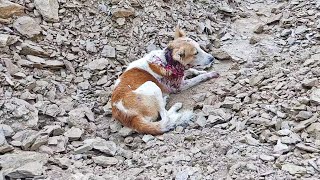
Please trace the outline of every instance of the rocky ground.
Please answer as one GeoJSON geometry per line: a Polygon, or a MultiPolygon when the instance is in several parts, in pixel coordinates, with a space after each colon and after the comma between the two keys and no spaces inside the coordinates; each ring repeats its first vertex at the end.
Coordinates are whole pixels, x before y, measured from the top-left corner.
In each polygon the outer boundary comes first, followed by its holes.
{"type": "Polygon", "coordinates": [[[304,0],[234,0],[222,1],[204,0],[194,1],[104,0],[98,1],[72,0],[0,0],[0,171],[0,179],[34,178],[39,179],[175,179],[179,180],[196,179],[320,179],[320,123],[319,119],[320,105],[320,0],[304,0]],[[173,131],[160,136],[140,135],[122,126],[111,118],[109,99],[113,83],[128,63],[141,57],[149,51],[164,47],[173,37],[173,29],[178,23],[189,36],[198,41],[204,49],[213,54],[218,60],[213,69],[221,74],[220,78],[212,80],[179,94],[171,96],[169,106],[176,102],[184,102],[184,109],[193,109],[197,116],[187,127],[178,127],[173,131]]]}

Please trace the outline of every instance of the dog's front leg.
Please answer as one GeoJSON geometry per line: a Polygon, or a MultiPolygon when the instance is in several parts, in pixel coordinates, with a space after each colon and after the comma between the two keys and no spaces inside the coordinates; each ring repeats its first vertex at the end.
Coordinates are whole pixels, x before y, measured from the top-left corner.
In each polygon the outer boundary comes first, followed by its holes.
{"type": "Polygon", "coordinates": [[[207,71],[194,69],[195,68],[191,68],[187,70],[186,73],[187,75],[185,76],[193,75],[198,76],[198,75],[207,73],[207,71]]]}
{"type": "Polygon", "coordinates": [[[208,80],[214,78],[218,78],[219,76],[220,75],[216,72],[207,72],[209,73],[201,74],[193,78],[186,80],[183,81],[180,90],[185,90],[190,88],[200,83],[208,80]]]}

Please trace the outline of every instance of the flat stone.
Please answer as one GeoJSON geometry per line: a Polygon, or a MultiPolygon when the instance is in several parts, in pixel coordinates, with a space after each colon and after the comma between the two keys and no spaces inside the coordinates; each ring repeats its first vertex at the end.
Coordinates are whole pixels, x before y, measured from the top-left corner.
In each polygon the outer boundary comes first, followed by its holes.
{"type": "Polygon", "coordinates": [[[259,145],[259,141],[253,138],[251,134],[246,134],[243,138],[238,141],[245,143],[246,143],[250,145],[255,146],[259,145]]]}
{"type": "Polygon", "coordinates": [[[213,56],[219,60],[231,60],[232,58],[226,51],[218,49],[216,49],[212,50],[212,52],[213,56]]]}
{"type": "Polygon", "coordinates": [[[285,144],[282,144],[280,138],[277,142],[276,146],[274,146],[273,152],[279,154],[283,154],[285,152],[289,151],[289,147],[285,144]]]}
{"type": "Polygon", "coordinates": [[[87,68],[91,70],[102,70],[106,68],[109,64],[109,61],[107,59],[103,58],[99,59],[94,60],[86,65],[85,64],[85,68],[87,68]]]}
{"type": "Polygon", "coordinates": [[[120,136],[125,137],[129,136],[129,135],[133,134],[134,131],[131,129],[127,127],[124,127],[120,129],[119,132],[120,136]]]}
{"type": "Polygon", "coordinates": [[[20,54],[25,55],[31,55],[41,57],[48,57],[51,55],[48,53],[40,47],[36,45],[31,42],[24,42],[19,46],[21,47],[20,54]]]}
{"type": "Polygon", "coordinates": [[[42,169],[44,164],[46,164],[48,160],[48,155],[46,154],[30,151],[21,151],[17,152],[14,152],[9,154],[5,154],[1,156],[0,157],[0,167],[2,167],[1,171],[2,171],[4,175],[10,174],[8,176],[12,178],[26,178],[27,176],[31,178],[42,174],[44,169],[42,169]]]}
{"type": "Polygon", "coordinates": [[[94,42],[88,40],[86,43],[86,51],[94,53],[98,51],[97,50],[96,46],[94,42]]]}
{"type": "Polygon", "coordinates": [[[57,0],[34,0],[34,4],[36,8],[42,16],[45,21],[52,22],[58,22],[59,20],[58,12],[59,10],[59,4],[57,0]]]}
{"type": "Polygon", "coordinates": [[[92,144],[85,144],[81,146],[75,149],[74,148],[74,153],[77,154],[81,154],[86,153],[91,150],[93,149],[92,144]]]}
{"type": "Polygon", "coordinates": [[[133,16],[135,15],[135,11],[134,8],[117,8],[113,10],[112,15],[113,16],[117,18],[121,18],[126,17],[133,16]]]}
{"type": "Polygon", "coordinates": [[[44,168],[43,163],[37,162],[29,162],[24,165],[13,170],[7,174],[5,175],[11,178],[30,178],[42,175],[44,171],[44,168]]]}
{"type": "Polygon", "coordinates": [[[304,79],[302,82],[302,86],[306,88],[311,88],[317,85],[318,83],[318,79],[317,78],[314,78],[310,79],[304,79]]]}
{"type": "Polygon", "coordinates": [[[78,140],[82,137],[83,133],[83,130],[79,129],[81,128],[72,127],[72,128],[65,132],[64,135],[64,136],[68,137],[70,141],[74,141],[78,140]]]}
{"type": "Polygon", "coordinates": [[[196,124],[200,126],[201,127],[205,127],[206,123],[207,120],[206,120],[205,116],[201,115],[199,115],[196,120],[196,124]]]}
{"type": "Polygon", "coordinates": [[[276,159],[272,156],[267,155],[263,154],[259,156],[261,157],[260,158],[261,160],[270,162],[275,160],[276,159]]]}
{"type": "Polygon", "coordinates": [[[307,171],[306,168],[302,167],[303,166],[299,166],[292,164],[289,163],[287,164],[282,165],[282,168],[281,169],[285,171],[288,171],[291,175],[302,174],[306,174],[307,171]]]}
{"type": "Polygon", "coordinates": [[[116,51],[114,47],[107,45],[106,44],[103,48],[102,52],[101,53],[101,54],[103,57],[114,58],[116,57],[116,51]]]}
{"type": "Polygon", "coordinates": [[[310,95],[310,101],[316,104],[320,105],[320,88],[319,88],[312,90],[312,91],[310,95]]]}
{"type": "Polygon", "coordinates": [[[11,137],[15,134],[12,128],[8,125],[4,124],[0,124],[0,131],[2,131],[3,132],[5,137],[11,137]]]}
{"type": "Polygon", "coordinates": [[[253,76],[253,77],[249,79],[249,83],[251,86],[255,86],[259,84],[260,82],[261,84],[261,82],[264,78],[264,76],[260,75],[255,75],[257,76],[253,76]]]}
{"type": "Polygon", "coordinates": [[[5,0],[1,0],[0,3],[0,18],[4,18],[4,19],[13,17],[14,16],[18,16],[24,14],[24,7],[18,4],[5,0]]]}
{"type": "Polygon", "coordinates": [[[144,135],[142,138],[142,140],[146,143],[154,139],[155,137],[151,135],[144,135]]]}
{"type": "Polygon", "coordinates": [[[65,65],[63,61],[55,60],[46,60],[44,63],[44,67],[46,68],[59,69],[63,68],[65,65]]]}
{"type": "Polygon", "coordinates": [[[320,149],[310,146],[308,146],[302,143],[298,143],[300,144],[296,144],[296,147],[302,150],[313,153],[319,153],[320,151],[320,149]]]}
{"type": "Polygon", "coordinates": [[[33,151],[38,149],[40,146],[48,144],[47,143],[49,138],[48,135],[43,135],[45,136],[41,136],[37,137],[37,138],[34,142],[30,148],[30,150],[34,150],[33,151]]]}
{"type": "Polygon", "coordinates": [[[111,165],[116,165],[118,163],[118,159],[117,159],[113,157],[98,156],[96,157],[92,157],[93,161],[98,165],[102,166],[103,167],[107,167],[111,165]]]}
{"type": "Polygon", "coordinates": [[[36,64],[44,64],[46,60],[40,57],[35,56],[31,55],[28,55],[26,56],[28,60],[36,64]]]}
{"type": "Polygon", "coordinates": [[[311,118],[313,115],[313,113],[309,111],[300,111],[296,117],[298,120],[305,120],[311,118]]]}
{"type": "Polygon", "coordinates": [[[31,38],[35,36],[40,34],[41,30],[42,30],[38,23],[32,18],[27,16],[23,16],[16,19],[16,20],[13,24],[14,29],[15,29],[21,34],[29,38],[31,38]]]}
{"type": "Polygon", "coordinates": [[[13,44],[17,42],[19,38],[19,37],[12,35],[4,34],[0,34],[0,48],[2,48],[13,44]]]}
{"type": "Polygon", "coordinates": [[[264,30],[264,25],[262,24],[257,24],[259,25],[255,26],[254,31],[254,33],[259,34],[261,34],[264,30]]]}
{"type": "Polygon", "coordinates": [[[274,15],[269,19],[268,19],[266,24],[269,25],[273,24],[274,23],[279,22],[282,17],[282,13],[278,13],[280,14],[274,15]]]}

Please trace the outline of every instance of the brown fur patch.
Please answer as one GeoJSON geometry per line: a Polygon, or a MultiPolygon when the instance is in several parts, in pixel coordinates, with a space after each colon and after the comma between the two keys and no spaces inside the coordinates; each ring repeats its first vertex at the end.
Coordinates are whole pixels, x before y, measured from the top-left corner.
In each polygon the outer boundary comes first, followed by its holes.
{"type": "Polygon", "coordinates": [[[171,42],[170,43],[168,47],[171,49],[172,49],[172,56],[174,60],[178,61],[182,64],[185,65],[190,64],[196,59],[195,55],[196,56],[197,51],[196,47],[189,42],[187,42],[183,40],[178,39],[171,42]]]}
{"type": "Polygon", "coordinates": [[[158,74],[162,76],[168,76],[172,75],[172,71],[168,70],[167,70],[163,67],[157,64],[151,63],[149,63],[149,66],[151,70],[158,74]]]}
{"type": "Polygon", "coordinates": [[[137,68],[133,68],[123,73],[120,78],[120,82],[115,88],[112,94],[111,100],[112,106],[112,113],[114,118],[118,120],[124,125],[134,129],[141,133],[155,134],[159,134],[161,131],[159,123],[152,122],[148,122],[142,118],[144,117],[149,117],[154,120],[158,118],[159,106],[154,97],[150,97],[137,94],[131,92],[138,88],[147,81],[151,81],[155,83],[162,91],[165,95],[170,92],[161,84],[149,73],[143,70],[137,68]],[[118,108],[113,104],[122,101],[123,106],[130,112],[126,114],[118,109],[118,108]]]}

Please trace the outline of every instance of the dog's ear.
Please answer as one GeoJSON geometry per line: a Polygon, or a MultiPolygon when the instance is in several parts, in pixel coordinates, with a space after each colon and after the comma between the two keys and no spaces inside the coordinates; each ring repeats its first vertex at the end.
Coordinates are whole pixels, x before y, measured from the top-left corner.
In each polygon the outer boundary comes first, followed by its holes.
{"type": "Polygon", "coordinates": [[[179,38],[184,37],[186,36],[185,32],[180,29],[178,25],[175,30],[175,39],[179,38]]]}

